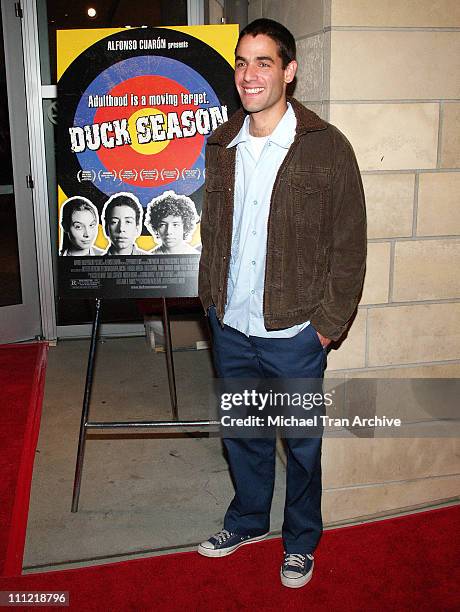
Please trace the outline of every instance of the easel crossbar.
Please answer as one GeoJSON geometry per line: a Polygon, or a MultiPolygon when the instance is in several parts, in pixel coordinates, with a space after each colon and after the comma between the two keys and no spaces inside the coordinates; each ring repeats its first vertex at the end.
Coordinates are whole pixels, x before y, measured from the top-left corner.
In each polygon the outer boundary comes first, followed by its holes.
{"type": "Polygon", "coordinates": [[[190,427],[206,427],[217,426],[221,423],[218,421],[203,420],[187,421],[179,421],[174,420],[170,421],[150,421],[128,422],[89,422],[85,424],[85,428],[90,429],[111,429],[130,428],[128,429],[137,428],[150,428],[154,429],[159,428],[190,427]]]}

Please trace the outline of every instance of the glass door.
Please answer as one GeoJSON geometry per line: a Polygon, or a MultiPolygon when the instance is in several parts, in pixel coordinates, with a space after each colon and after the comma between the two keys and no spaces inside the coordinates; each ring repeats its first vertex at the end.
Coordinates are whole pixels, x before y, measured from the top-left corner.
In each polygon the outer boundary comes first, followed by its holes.
{"type": "Polygon", "coordinates": [[[33,210],[33,180],[31,176],[29,148],[20,15],[16,3],[11,0],[1,0],[0,29],[0,225],[2,236],[0,242],[0,344],[31,339],[41,335],[41,329],[33,210]]]}

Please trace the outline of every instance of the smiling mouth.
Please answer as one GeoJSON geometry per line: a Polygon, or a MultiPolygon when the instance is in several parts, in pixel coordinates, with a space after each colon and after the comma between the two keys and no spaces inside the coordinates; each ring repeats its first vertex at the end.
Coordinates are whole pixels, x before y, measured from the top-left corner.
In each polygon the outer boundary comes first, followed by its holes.
{"type": "Polygon", "coordinates": [[[260,93],[265,90],[263,89],[265,88],[244,88],[245,95],[246,94],[251,95],[255,95],[260,93]]]}

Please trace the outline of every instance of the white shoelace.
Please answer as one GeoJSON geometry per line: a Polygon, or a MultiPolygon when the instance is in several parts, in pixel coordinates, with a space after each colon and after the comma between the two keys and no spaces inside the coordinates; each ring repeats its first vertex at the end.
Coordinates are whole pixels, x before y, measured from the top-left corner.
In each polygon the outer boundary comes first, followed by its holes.
{"type": "Polygon", "coordinates": [[[307,558],[313,561],[313,555],[309,554],[305,555],[292,553],[288,554],[286,553],[284,561],[284,566],[291,566],[303,568],[305,564],[306,558],[307,558]]]}
{"type": "Polygon", "coordinates": [[[216,534],[215,535],[214,537],[218,542],[220,545],[230,538],[232,534],[228,531],[224,529],[216,534]]]}

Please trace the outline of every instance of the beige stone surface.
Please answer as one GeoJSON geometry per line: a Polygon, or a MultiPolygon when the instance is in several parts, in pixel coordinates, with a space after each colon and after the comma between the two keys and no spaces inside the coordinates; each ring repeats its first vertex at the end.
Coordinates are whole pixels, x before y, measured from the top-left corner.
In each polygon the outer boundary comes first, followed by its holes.
{"type": "Polygon", "coordinates": [[[297,81],[294,94],[297,99],[308,101],[308,100],[319,101],[324,99],[323,92],[323,48],[324,36],[323,34],[300,40],[297,44],[297,53],[298,69],[296,77],[297,81]]]}
{"type": "Polygon", "coordinates": [[[460,476],[448,476],[440,478],[422,479],[411,482],[404,481],[399,483],[378,484],[374,486],[368,486],[339,490],[326,488],[323,492],[323,517],[326,524],[355,519],[361,517],[402,510],[407,510],[422,505],[432,505],[451,499],[458,498],[458,492],[460,488],[460,476]]]}
{"type": "Polygon", "coordinates": [[[325,109],[323,104],[306,101],[302,101],[302,102],[306,107],[314,112],[324,119],[327,120],[325,116],[325,109]]]}
{"type": "Polygon", "coordinates": [[[264,17],[263,16],[262,0],[249,0],[248,5],[248,23],[249,23],[258,18],[264,17]]]}
{"type": "Polygon", "coordinates": [[[394,270],[393,275],[393,301],[411,301],[456,298],[460,298],[460,240],[450,239],[443,240],[422,240],[404,241],[396,243],[395,248],[394,270]]]}
{"type": "Polygon", "coordinates": [[[363,293],[360,303],[362,305],[384,303],[388,302],[389,290],[390,264],[390,260],[391,244],[387,242],[381,243],[368,243],[366,275],[364,284],[363,293]]]}
{"type": "Polygon", "coordinates": [[[333,31],[331,39],[331,73],[330,96],[331,100],[373,100],[454,99],[460,97],[460,32],[406,31],[333,31]]]}
{"type": "Polygon", "coordinates": [[[296,38],[320,31],[323,28],[324,0],[289,0],[289,2],[279,2],[279,0],[263,0],[263,17],[273,19],[280,22],[288,28],[296,38]]]}
{"type": "Polygon", "coordinates": [[[375,175],[362,175],[363,184],[366,197],[366,202],[368,229],[368,238],[410,237],[412,232],[415,174],[389,174],[375,175]]]}
{"type": "Polygon", "coordinates": [[[368,316],[368,366],[404,364],[458,359],[460,352],[460,303],[444,303],[440,304],[419,304],[369,309],[368,316]]]}
{"type": "Polygon", "coordinates": [[[365,363],[366,319],[366,309],[359,309],[355,319],[345,338],[337,349],[332,349],[328,355],[328,371],[329,373],[335,370],[358,368],[364,367],[365,363]]]}
{"type": "Polygon", "coordinates": [[[383,170],[436,168],[437,160],[438,118],[438,104],[430,103],[386,104],[334,104],[330,105],[330,121],[343,131],[353,145],[361,170],[383,170]]]}
{"type": "Polygon", "coordinates": [[[332,0],[331,15],[332,26],[371,26],[394,27],[460,27],[460,3],[456,0],[388,0],[381,2],[374,0],[332,0]]]}
{"type": "Polygon", "coordinates": [[[421,173],[419,177],[417,220],[417,236],[453,235],[460,234],[460,172],[440,172],[438,173],[421,173]]]}
{"type": "Polygon", "coordinates": [[[420,479],[460,473],[460,440],[456,438],[410,438],[350,439],[325,437],[322,464],[325,488],[337,488],[368,484],[381,485],[393,481],[420,479]]]}
{"type": "Polygon", "coordinates": [[[459,363],[439,364],[434,364],[419,366],[404,366],[392,368],[377,368],[375,369],[369,368],[364,371],[354,371],[344,374],[348,378],[428,378],[460,378],[460,360],[459,363]]]}
{"type": "Polygon", "coordinates": [[[441,168],[460,168],[460,103],[445,103],[443,113],[442,135],[441,154],[441,168]]]}

